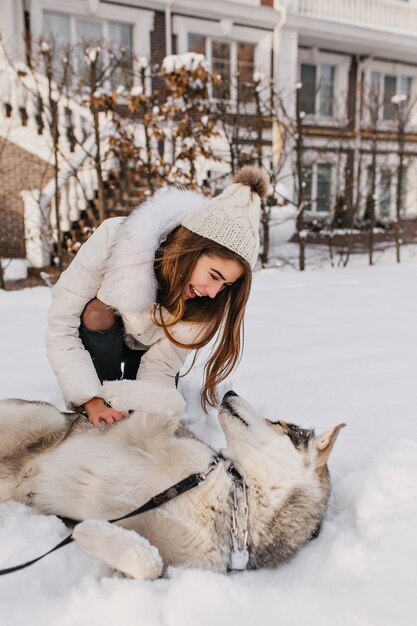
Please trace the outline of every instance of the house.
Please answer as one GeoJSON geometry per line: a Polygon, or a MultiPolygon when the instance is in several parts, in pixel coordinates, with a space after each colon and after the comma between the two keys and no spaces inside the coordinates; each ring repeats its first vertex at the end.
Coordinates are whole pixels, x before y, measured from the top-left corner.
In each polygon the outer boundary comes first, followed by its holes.
{"type": "MultiPolygon", "coordinates": [[[[360,216],[372,197],[377,221],[394,219],[400,202],[402,217],[412,220],[417,216],[416,158],[417,154],[417,63],[414,56],[417,43],[417,0],[214,0],[204,3],[193,0],[66,0],[0,0],[0,32],[9,59],[0,53],[0,257],[27,256],[33,265],[47,264],[50,254],[42,224],[42,213],[56,202],[52,172],[51,138],[42,120],[43,114],[28,88],[23,90],[10,64],[25,63],[29,42],[53,36],[58,48],[103,40],[124,51],[124,64],[111,87],[124,80],[123,69],[130,69],[141,57],[160,64],[166,55],[193,52],[204,54],[209,64],[230,86],[226,95],[232,102],[237,94],[231,78],[236,75],[251,77],[256,71],[273,82],[286,101],[293,117],[297,105],[302,114],[304,199],[307,215],[318,220],[329,218],[339,201],[360,216]]],[[[97,192],[97,181],[73,146],[64,125],[70,114],[77,136],[87,140],[92,131],[91,114],[77,102],[64,102],[59,112],[61,170],[57,218],[69,225],[97,192]],[[74,162],[80,176],[74,178],[74,162]]],[[[293,156],[286,160],[282,173],[290,199],[297,198],[293,156]]],[[[274,122],[267,136],[272,160],[281,147],[274,122]]],[[[44,76],[36,82],[47,93],[44,76]]],[[[213,85],[212,98],[218,96],[213,85]]]]}
{"type": "MultiPolygon", "coordinates": [[[[73,0],[63,3],[59,0],[0,0],[1,32],[4,49],[0,57],[0,83],[1,87],[0,140],[6,148],[2,156],[3,166],[0,176],[0,239],[2,246],[0,257],[27,255],[33,265],[45,265],[49,260],[48,234],[44,230],[42,214],[54,200],[55,185],[51,184],[53,156],[51,146],[51,134],[43,121],[44,114],[34,93],[41,88],[43,98],[47,98],[48,88],[44,76],[28,77],[24,78],[24,88],[16,75],[16,69],[27,60],[28,47],[42,38],[49,40],[52,36],[59,54],[69,45],[74,47],[84,42],[97,42],[104,40],[119,49],[123,47],[126,67],[134,65],[137,59],[147,58],[153,63],[160,63],[167,54],[181,54],[191,50],[205,55],[211,66],[225,78],[239,71],[251,77],[256,66],[269,77],[277,66],[277,33],[284,22],[285,12],[282,7],[273,7],[272,0],[214,1],[203,4],[190,0],[73,0]]],[[[59,103],[59,156],[60,161],[59,206],[54,212],[64,225],[71,221],[94,195],[96,184],[94,173],[85,168],[80,155],[74,154],[69,135],[64,126],[69,114],[78,137],[88,138],[92,131],[91,114],[76,102],[59,103]],[[67,162],[77,162],[77,180],[71,173],[67,162]],[[88,193],[80,194],[80,177],[84,174],[82,186],[88,193]]]]}
{"type": "Polygon", "coordinates": [[[417,187],[415,183],[417,171],[417,60],[415,54],[417,43],[417,0],[283,0],[287,11],[286,23],[280,34],[278,81],[282,90],[289,90],[300,81],[299,105],[303,112],[305,192],[307,208],[310,214],[318,219],[330,215],[339,196],[360,215],[364,211],[371,192],[375,202],[376,221],[394,220],[399,195],[403,217],[411,219],[417,217],[417,187]],[[400,190],[398,184],[400,151],[402,155],[400,190]]]}

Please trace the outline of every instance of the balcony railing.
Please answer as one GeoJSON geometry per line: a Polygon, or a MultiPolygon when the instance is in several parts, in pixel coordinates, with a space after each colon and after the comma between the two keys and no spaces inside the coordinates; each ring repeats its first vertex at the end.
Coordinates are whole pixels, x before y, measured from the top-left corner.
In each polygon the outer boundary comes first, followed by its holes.
{"type": "Polygon", "coordinates": [[[293,13],[314,18],[320,18],[350,24],[356,24],[362,26],[390,31],[396,31],[417,34],[417,7],[400,0],[283,0],[283,4],[287,6],[289,13],[293,13]]]}

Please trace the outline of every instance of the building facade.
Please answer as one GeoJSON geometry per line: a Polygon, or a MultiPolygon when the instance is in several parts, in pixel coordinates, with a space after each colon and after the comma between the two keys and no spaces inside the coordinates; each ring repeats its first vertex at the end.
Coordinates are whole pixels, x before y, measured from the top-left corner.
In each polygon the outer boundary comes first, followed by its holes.
{"type": "Polygon", "coordinates": [[[304,115],[305,146],[304,159],[307,208],[317,217],[329,215],[340,196],[360,214],[365,212],[368,195],[373,191],[377,220],[395,219],[398,194],[400,190],[403,217],[415,218],[417,214],[416,158],[417,154],[417,65],[415,53],[417,42],[417,0],[283,0],[287,11],[286,23],[280,34],[278,81],[282,90],[287,91],[301,81],[300,106],[304,115]],[[402,156],[401,189],[398,189],[399,152],[402,156]]]}
{"type": "MultiPolygon", "coordinates": [[[[31,157],[51,163],[51,136],[44,127],[41,131],[38,123],[42,115],[36,107],[30,85],[25,91],[16,81],[13,70],[26,61],[28,46],[40,40],[53,38],[58,54],[68,46],[74,47],[85,42],[98,42],[104,40],[117,48],[124,47],[127,64],[135,65],[143,58],[159,65],[167,54],[182,54],[191,50],[204,53],[212,67],[226,79],[238,70],[251,76],[256,67],[269,76],[277,66],[277,33],[283,24],[285,13],[284,7],[274,7],[271,0],[246,0],[239,2],[214,0],[204,5],[192,0],[113,0],[73,0],[63,3],[59,0],[0,0],[1,35],[5,50],[0,61],[0,137],[10,150],[26,151],[31,157]]],[[[24,241],[36,237],[33,230],[24,233],[22,227],[45,185],[45,180],[40,181],[37,169],[33,168],[15,188],[14,196],[10,201],[10,186],[1,177],[8,177],[4,167],[0,179],[0,219],[3,223],[2,242],[2,256],[13,256],[24,253],[24,241]]],[[[84,202],[77,194],[78,182],[67,178],[60,189],[60,211],[65,224],[65,211],[75,215],[84,202]]],[[[77,134],[86,136],[92,130],[88,113],[74,103],[68,103],[77,134]]],[[[60,131],[60,151],[65,157],[74,158],[65,142],[65,127],[60,131]]],[[[46,261],[46,255],[41,254],[34,264],[46,261]]],[[[123,76],[116,76],[114,87],[123,80],[123,76]]],[[[64,120],[66,114],[64,108],[60,116],[64,120]]],[[[42,85],[43,78],[39,76],[38,83],[42,85]]],[[[89,187],[89,180],[83,187],[89,187]]]]}
{"type": "MultiPolygon", "coordinates": [[[[319,219],[330,217],[338,201],[342,201],[359,215],[366,210],[366,202],[372,192],[378,219],[394,219],[400,190],[403,217],[412,219],[417,216],[417,115],[414,103],[417,98],[417,0],[213,0],[203,3],[193,0],[66,0],[0,0],[0,32],[7,54],[14,63],[25,61],[27,42],[53,36],[59,47],[103,39],[126,50],[126,64],[133,64],[143,57],[160,64],[166,55],[191,51],[204,54],[211,68],[227,81],[237,74],[250,77],[255,71],[273,82],[294,117],[297,102],[302,114],[304,191],[306,212],[319,219]]],[[[40,135],[35,113],[27,104],[27,97],[12,81],[4,54],[0,64],[0,141],[21,158],[24,150],[32,158],[47,164],[52,161],[47,134],[40,135]]],[[[25,192],[45,185],[45,178],[40,182],[39,167],[32,167],[15,186],[15,196],[10,202],[10,184],[5,195],[7,170],[0,174],[0,213],[3,256],[23,255],[25,234],[22,229],[25,192]]],[[[297,198],[293,159],[289,157],[282,173],[289,198],[297,198]]],[[[75,200],[79,209],[83,203],[77,196],[77,183],[68,179],[63,182],[67,187],[62,197],[67,207],[75,200]]],[[[80,131],[88,134],[88,115],[75,105],[72,109],[80,131]]],[[[279,149],[272,126],[269,138],[271,155],[279,149]]],[[[237,95],[231,79],[227,97],[233,100],[237,95]]]]}

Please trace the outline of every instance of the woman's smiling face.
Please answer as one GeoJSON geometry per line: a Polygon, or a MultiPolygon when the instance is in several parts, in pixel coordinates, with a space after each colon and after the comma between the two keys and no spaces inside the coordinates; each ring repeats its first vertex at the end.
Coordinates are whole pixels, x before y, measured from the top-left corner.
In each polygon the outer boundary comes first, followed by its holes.
{"type": "Polygon", "coordinates": [[[215,255],[211,256],[203,253],[198,259],[191,274],[190,280],[184,291],[184,299],[207,296],[213,298],[227,286],[232,284],[241,277],[243,273],[243,269],[241,265],[238,261],[231,259],[225,259],[215,255]]]}

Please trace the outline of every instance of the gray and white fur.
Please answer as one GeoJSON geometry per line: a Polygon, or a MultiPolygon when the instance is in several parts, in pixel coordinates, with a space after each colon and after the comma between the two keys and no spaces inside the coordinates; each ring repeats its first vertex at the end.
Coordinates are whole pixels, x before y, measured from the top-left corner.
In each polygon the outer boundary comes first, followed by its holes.
{"type": "Polygon", "coordinates": [[[207,470],[213,457],[213,450],[179,426],[184,404],[178,392],[154,387],[142,381],[120,381],[107,384],[107,396],[120,409],[138,407],[129,417],[114,425],[91,426],[84,417],[73,413],[63,413],[50,404],[12,399],[0,401],[0,501],[16,500],[34,507],[41,512],[69,517],[82,522],[74,528],[74,537],[81,548],[90,555],[137,579],[152,579],[161,575],[169,565],[225,572],[229,566],[232,552],[231,517],[233,485],[226,468],[231,462],[242,476],[247,488],[249,569],[272,568],[289,559],[316,534],[324,517],[330,490],[329,474],[326,463],[342,424],[336,426],[318,438],[312,432],[281,421],[274,423],[261,417],[247,402],[232,392],[225,395],[218,418],[228,445],[222,452],[226,460],[215,468],[204,483],[155,510],[129,519],[116,526],[104,521],[127,513],[190,474],[207,470]]]}

